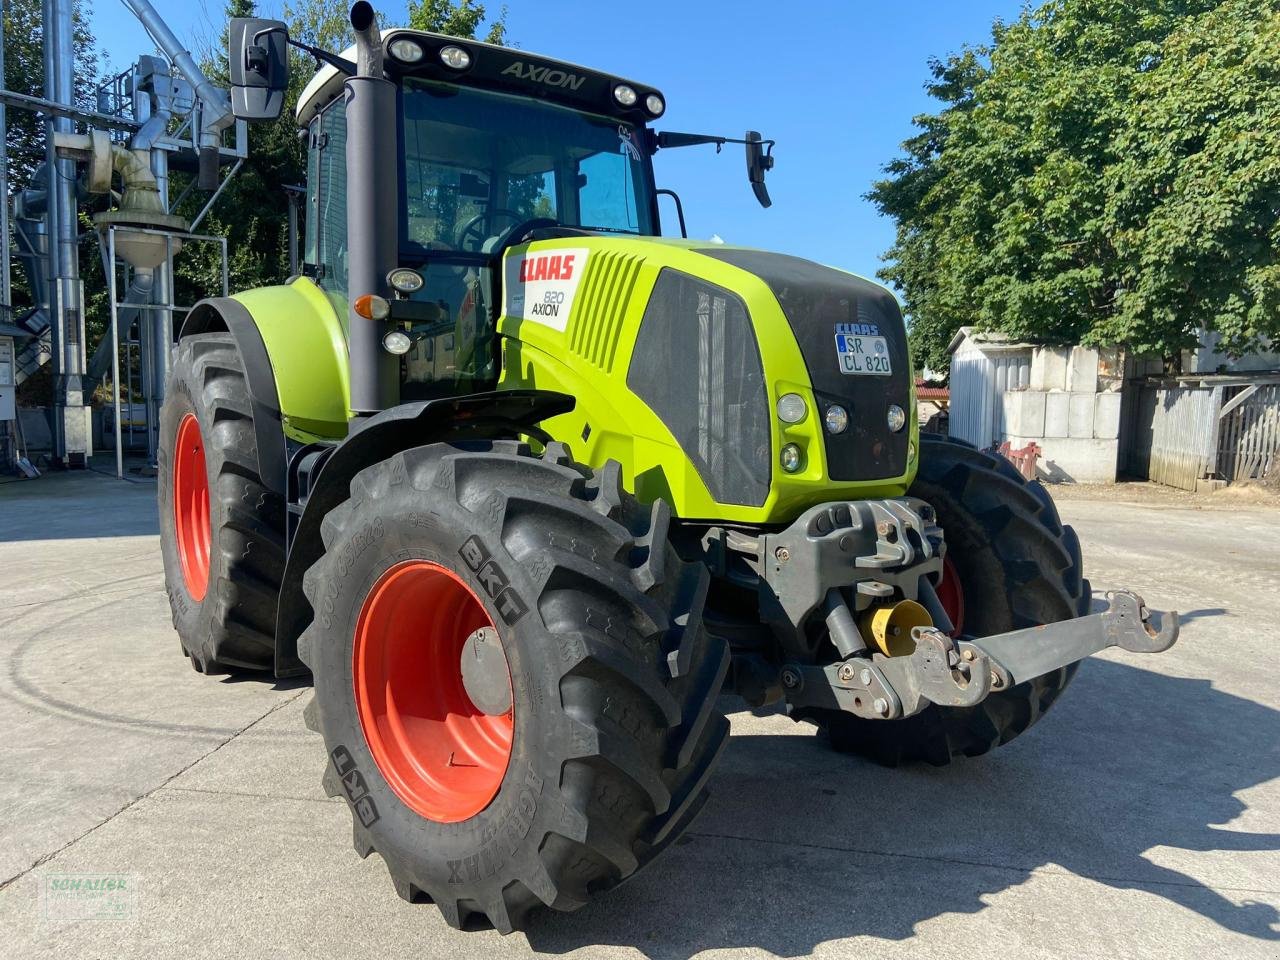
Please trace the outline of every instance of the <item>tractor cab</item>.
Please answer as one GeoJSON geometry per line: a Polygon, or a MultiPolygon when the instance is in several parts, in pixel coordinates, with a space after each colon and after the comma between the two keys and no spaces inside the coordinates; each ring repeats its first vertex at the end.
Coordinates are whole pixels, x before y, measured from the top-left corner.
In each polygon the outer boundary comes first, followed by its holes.
{"type": "MultiPolygon", "coordinates": [[[[400,399],[407,402],[489,389],[498,375],[492,337],[498,313],[497,262],[504,249],[522,240],[581,235],[653,236],[660,233],[651,159],[656,146],[646,125],[666,108],[661,94],[651,88],[585,68],[487,44],[417,31],[384,31],[384,76],[395,84],[398,185],[397,263],[407,284],[396,291],[397,311],[406,314],[410,345],[401,362],[400,399]]],[[[304,269],[343,311],[347,300],[346,115],[342,68],[324,66],[299,98],[298,119],[308,132],[308,210],[304,269]]]]}

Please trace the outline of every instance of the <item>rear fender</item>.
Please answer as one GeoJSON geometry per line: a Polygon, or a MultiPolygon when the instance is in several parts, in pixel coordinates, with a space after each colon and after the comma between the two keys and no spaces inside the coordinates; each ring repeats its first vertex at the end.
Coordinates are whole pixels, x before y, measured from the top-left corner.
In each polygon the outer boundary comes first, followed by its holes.
{"type": "Polygon", "coordinates": [[[536,424],[572,410],[576,399],[565,394],[540,390],[507,390],[400,405],[354,422],[347,438],[331,449],[307,493],[304,508],[291,542],[277,609],[275,648],[277,677],[304,675],[308,671],[297,657],[297,640],[314,615],[302,589],[303,575],[325,552],[319,529],[326,514],[349,497],[351,479],[364,468],[404,450],[437,442],[477,439],[498,439],[530,436],[544,443],[550,439],[536,424]]]}

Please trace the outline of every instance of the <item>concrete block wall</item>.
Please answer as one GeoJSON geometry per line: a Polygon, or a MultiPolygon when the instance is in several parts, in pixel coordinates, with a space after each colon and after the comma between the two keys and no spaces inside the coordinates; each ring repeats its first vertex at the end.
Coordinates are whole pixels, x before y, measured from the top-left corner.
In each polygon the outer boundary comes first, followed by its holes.
{"type": "Polygon", "coordinates": [[[1029,389],[1004,392],[1002,396],[1005,437],[1016,448],[1033,441],[1042,448],[1039,473],[1046,480],[1064,482],[1115,482],[1117,470],[1123,377],[1124,369],[1116,353],[1078,347],[1038,347],[1033,351],[1029,389]]]}

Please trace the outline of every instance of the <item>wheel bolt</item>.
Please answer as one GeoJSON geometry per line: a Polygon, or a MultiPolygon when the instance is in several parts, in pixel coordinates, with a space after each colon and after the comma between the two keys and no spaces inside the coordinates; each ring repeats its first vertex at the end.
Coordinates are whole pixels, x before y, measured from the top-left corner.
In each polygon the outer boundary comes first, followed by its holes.
{"type": "Polygon", "coordinates": [[[797,688],[800,682],[800,678],[797,672],[790,668],[785,668],[781,674],[781,681],[784,687],[791,689],[797,688]]]}
{"type": "Polygon", "coordinates": [[[783,563],[787,562],[790,558],[790,551],[785,547],[778,547],[775,551],[775,557],[778,562],[783,563]]]}
{"type": "Polygon", "coordinates": [[[851,681],[854,675],[854,669],[852,665],[847,663],[840,666],[838,674],[840,679],[844,681],[851,681]]]}
{"type": "Polygon", "coordinates": [[[860,674],[859,679],[863,686],[870,686],[873,679],[873,675],[869,669],[864,668],[860,674]]]}
{"type": "Polygon", "coordinates": [[[876,698],[873,703],[873,707],[876,712],[882,716],[887,716],[889,712],[889,702],[884,698],[876,698]]]}

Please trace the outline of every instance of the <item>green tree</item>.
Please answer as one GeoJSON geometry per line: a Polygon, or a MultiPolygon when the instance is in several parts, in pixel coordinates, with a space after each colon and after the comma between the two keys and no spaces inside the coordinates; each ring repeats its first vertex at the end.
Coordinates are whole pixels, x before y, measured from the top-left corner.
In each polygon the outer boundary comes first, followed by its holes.
{"type": "Polygon", "coordinates": [[[1037,342],[1117,344],[1168,355],[1194,343],[1199,328],[1221,330],[1233,350],[1255,349],[1261,337],[1280,333],[1280,313],[1273,309],[1274,233],[1280,204],[1270,166],[1280,160],[1275,140],[1277,88],[1262,64],[1274,64],[1276,0],[1051,0],[1009,24],[995,23],[991,43],[933,64],[929,90],[943,108],[915,120],[919,130],[867,196],[897,224],[897,238],[881,276],[901,290],[911,319],[916,357],[934,367],[946,366],[946,345],[960,326],[969,324],[1037,342]]]}
{"type": "MultiPolygon", "coordinates": [[[[4,89],[43,99],[45,93],[45,80],[43,58],[43,20],[41,0],[3,0],[4,57],[4,89]]],[[[44,118],[30,111],[11,107],[6,110],[6,128],[11,193],[25,188],[45,157],[44,118]]],[[[88,22],[91,8],[88,0],[76,0],[73,7],[74,82],[77,104],[92,108],[98,80],[99,56],[88,22]]]]}
{"type": "Polygon", "coordinates": [[[1199,324],[1220,334],[1223,348],[1235,356],[1258,350],[1270,338],[1280,338],[1280,88],[1280,3],[1233,0],[1183,22],[1133,82],[1133,111],[1116,145],[1117,161],[1106,170],[1107,204],[1103,226],[1117,250],[1119,289],[1114,308],[1093,330],[1096,339],[1132,343],[1168,355],[1192,342],[1199,324]]]}
{"type": "MultiPolygon", "coordinates": [[[[413,29],[423,30],[460,37],[476,39],[486,17],[486,8],[484,4],[465,0],[410,0],[408,11],[408,26],[413,29]]],[[[485,42],[496,44],[505,43],[507,10],[503,5],[497,18],[492,21],[484,38],[485,42]]]]}

